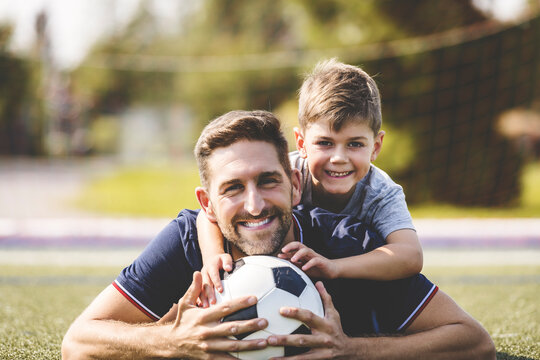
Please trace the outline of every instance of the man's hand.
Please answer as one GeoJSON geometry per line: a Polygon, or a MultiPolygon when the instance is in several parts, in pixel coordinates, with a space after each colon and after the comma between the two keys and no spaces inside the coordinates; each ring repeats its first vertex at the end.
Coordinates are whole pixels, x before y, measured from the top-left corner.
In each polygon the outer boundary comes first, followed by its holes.
{"type": "Polygon", "coordinates": [[[288,260],[303,270],[309,277],[333,279],[339,277],[339,270],[335,262],[317,253],[310,248],[299,242],[291,242],[282,248],[281,252],[277,257],[288,260]]]}
{"type": "Polygon", "coordinates": [[[196,303],[202,289],[202,275],[195,271],[192,284],[180,301],[159,322],[166,323],[172,321],[171,334],[171,339],[179,339],[178,346],[183,354],[189,354],[189,358],[231,358],[227,355],[218,353],[261,349],[266,347],[267,343],[265,339],[247,340],[233,340],[226,337],[242,333],[261,330],[267,326],[267,320],[259,318],[244,321],[220,322],[223,317],[246,307],[254,305],[257,300],[254,296],[245,297],[225,302],[214,307],[206,309],[197,307],[196,303]]]}
{"type": "Polygon", "coordinates": [[[207,307],[212,304],[216,304],[216,299],[214,291],[214,287],[219,292],[223,292],[220,276],[220,270],[222,269],[229,272],[233,270],[233,263],[232,258],[228,253],[223,253],[215,256],[206,262],[201,270],[203,281],[203,290],[199,296],[199,300],[202,307],[207,307]]]}
{"type": "Polygon", "coordinates": [[[322,318],[305,309],[282,307],[280,312],[283,316],[296,319],[304,323],[311,328],[312,335],[284,335],[280,336],[272,335],[267,340],[269,345],[274,346],[284,346],[307,347],[312,349],[304,354],[285,358],[287,359],[304,360],[354,358],[353,350],[350,344],[349,339],[344,333],[342,329],[339,314],[333,304],[331,297],[326,290],[321,282],[317,282],[316,286],[321,296],[325,310],[325,317],[322,318]]]}

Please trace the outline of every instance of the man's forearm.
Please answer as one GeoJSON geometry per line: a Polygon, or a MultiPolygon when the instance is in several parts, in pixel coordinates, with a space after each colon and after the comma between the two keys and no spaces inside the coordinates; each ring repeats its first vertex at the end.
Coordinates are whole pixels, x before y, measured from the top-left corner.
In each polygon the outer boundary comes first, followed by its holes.
{"type": "Polygon", "coordinates": [[[62,356],[63,360],[72,359],[140,359],[178,357],[179,353],[173,354],[170,348],[163,340],[171,338],[172,332],[172,325],[142,324],[129,324],[117,321],[101,320],[93,320],[81,321],[77,320],[68,331],[62,344],[62,356]]]}
{"type": "Polygon", "coordinates": [[[495,359],[495,352],[493,344],[488,334],[477,329],[469,331],[463,327],[476,325],[456,323],[442,326],[437,328],[408,335],[392,337],[370,337],[350,338],[350,359],[370,359],[375,360],[380,359],[419,360],[423,359],[430,360],[456,360],[465,359],[491,360],[495,359]]]}

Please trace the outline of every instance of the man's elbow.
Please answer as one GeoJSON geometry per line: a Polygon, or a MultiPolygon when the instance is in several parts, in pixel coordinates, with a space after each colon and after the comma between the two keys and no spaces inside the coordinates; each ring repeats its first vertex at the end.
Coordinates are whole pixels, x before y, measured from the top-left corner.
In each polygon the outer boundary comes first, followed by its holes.
{"type": "Polygon", "coordinates": [[[482,360],[492,360],[496,359],[496,351],[495,346],[488,332],[484,329],[480,323],[476,321],[471,319],[472,320],[470,324],[472,330],[469,332],[470,338],[473,342],[472,352],[473,354],[472,358],[482,360]]]}
{"type": "Polygon", "coordinates": [[[61,349],[61,354],[62,360],[71,360],[75,359],[76,350],[74,345],[72,341],[69,339],[69,335],[67,333],[62,342],[61,349]]]}
{"type": "Polygon", "coordinates": [[[486,360],[492,360],[496,359],[496,351],[495,346],[491,338],[487,332],[483,328],[482,336],[478,344],[477,349],[478,355],[475,359],[486,360]]]}
{"type": "Polygon", "coordinates": [[[75,324],[72,325],[68,330],[63,339],[61,346],[61,354],[62,360],[76,360],[84,358],[82,348],[82,346],[78,344],[75,338],[74,329],[75,324]]]}

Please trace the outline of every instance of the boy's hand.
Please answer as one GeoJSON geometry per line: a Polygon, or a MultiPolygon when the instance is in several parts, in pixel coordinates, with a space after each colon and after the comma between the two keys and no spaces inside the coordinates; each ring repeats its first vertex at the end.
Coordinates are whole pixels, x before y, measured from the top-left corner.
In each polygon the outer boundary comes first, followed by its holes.
{"type": "Polygon", "coordinates": [[[222,269],[226,271],[232,271],[233,265],[232,257],[229,254],[223,253],[217,255],[206,261],[202,269],[201,270],[203,282],[203,289],[199,296],[199,301],[202,307],[207,307],[211,304],[215,304],[216,300],[214,288],[221,293],[223,290],[220,277],[220,270],[222,269]]]}
{"type": "Polygon", "coordinates": [[[307,275],[311,277],[332,279],[337,278],[339,274],[339,270],[335,262],[317,253],[310,248],[299,242],[291,242],[282,248],[282,253],[278,254],[278,258],[286,259],[302,269],[307,275]]]}

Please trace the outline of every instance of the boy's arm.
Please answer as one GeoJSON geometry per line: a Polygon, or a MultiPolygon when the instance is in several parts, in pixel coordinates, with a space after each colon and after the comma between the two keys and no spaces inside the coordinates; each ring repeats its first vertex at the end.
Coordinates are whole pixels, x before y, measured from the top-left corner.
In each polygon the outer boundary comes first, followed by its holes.
{"type": "Polygon", "coordinates": [[[405,278],[421,272],[423,259],[422,250],[414,230],[404,229],[391,233],[387,239],[388,243],[363,254],[335,259],[329,259],[319,254],[305,245],[297,242],[287,244],[282,250],[278,257],[288,259],[312,277],[335,279],[336,278],[352,278],[387,281],[405,278]]]}
{"type": "Polygon", "coordinates": [[[419,273],[423,265],[423,253],[415,231],[410,229],[403,229],[392,232],[386,239],[387,244],[364,254],[333,260],[338,270],[337,278],[358,278],[374,280],[394,280],[404,278],[419,273]]]}
{"type": "MultiPolygon", "coordinates": [[[[222,267],[226,271],[232,271],[232,259],[229,255],[225,253],[223,246],[223,236],[219,228],[216,223],[210,221],[203,211],[199,211],[196,222],[199,246],[201,251],[203,263],[203,268],[201,271],[203,275],[203,281],[206,287],[215,287],[218,291],[222,291],[219,271],[222,267]]],[[[211,303],[215,303],[215,297],[212,289],[207,289],[203,294],[202,301],[204,306],[208,305],[207,300],[211,303]]]]}
{"type": "Polygon", "coordinates": [[[223,242],[223,236],[217,224],[210,221],[205,214],[204,211],[200,211],[197,216],[196,222],[198,239],[199,245],[202,255],[203,264],[218,255],[224,253],[223,242]]]}

